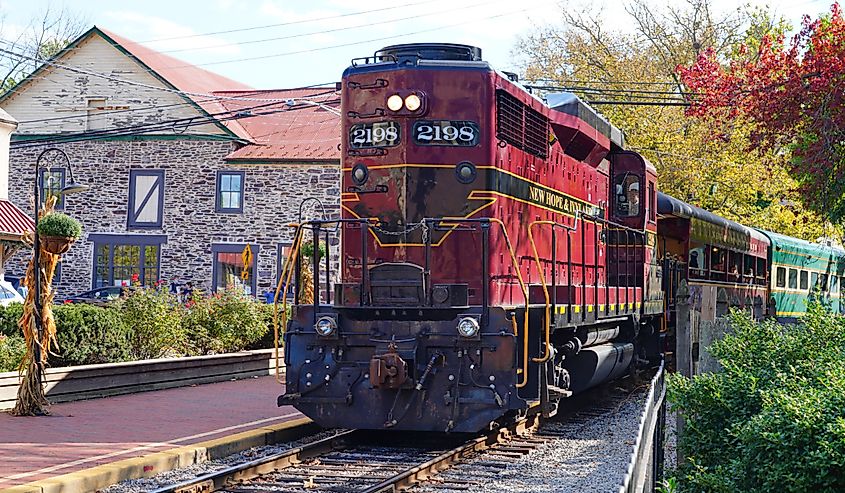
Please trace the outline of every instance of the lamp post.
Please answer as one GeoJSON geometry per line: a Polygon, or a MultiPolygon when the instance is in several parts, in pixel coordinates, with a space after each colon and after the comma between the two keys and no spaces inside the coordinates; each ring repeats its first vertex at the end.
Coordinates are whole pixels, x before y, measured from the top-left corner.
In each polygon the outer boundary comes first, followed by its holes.
{"type": "Polygon", "coordinates": [[[50,153],[55,153],[64,160],[64,164],[69,173],[70,183],[63,187],[59,193],[65,195],[87,191],[90,187],[75,182],[70,161],[66,153],[59,148],[48,148],[41,152],[37,158],[35,166],[35,180],[34,195],[35,207],[33,248],[34,246],[34,300],[36,332],[37,336],[34,348],[34,355],[36,364],[37,379],[40,387],[42,380],[43,371],[42,364],[42,349],[41,344],[43,337],[43,330],[41,288],[40,280],[41,270],[40,263],[41,255],[40,240],[38,231],[39,213],[41,206],[40,201],[41,178],[40,174],[42,159],[50,153]]]}

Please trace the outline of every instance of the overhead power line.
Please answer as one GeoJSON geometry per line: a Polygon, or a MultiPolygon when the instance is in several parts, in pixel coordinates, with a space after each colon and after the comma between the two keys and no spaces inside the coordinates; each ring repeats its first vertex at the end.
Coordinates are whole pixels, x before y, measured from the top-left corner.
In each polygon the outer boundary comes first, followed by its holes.
{"type": "MultiPolygon", "coordinates": [[[[310,101],[308,97],[278,98],[256,98],[228,96],[186,91],[148,84],[121,78],[85,69],[70,66],[53,61],[31,56],[0,48],[0,52],[13,57],[37,61],[47,65],[70,71],[76,73],[97,77],[114,82],[123,83],[144,88],[192,97],[207,98],[209,101],[214,100],[223,100],[257,102],[286,102],[291,100],[321,107],[321,103],[310,101]]],[[[336,114],[340,117],[340,112],[333,108],[323,108],[336,114]]]]}
{"type": "MultiPolygon", "coordinates": [[[[170,69],[201,66],[208,66],[250,61],[270,59],[293,55],[312,53],[333,49],[362,45],[378,41],[383,41],[402,38],[415,35],[438,31],[503,17],[527,12],[543,6],[538,4],[533,6],[501,13],[484,17],[474,17],[464,21],[447,25],[393,35],[327,46],[311,48],[259,56],[231,59],[195,64],[190,64],[168,67],[170,69]]],[[[540,4],[550,3],[547,1],[541,1],[540,4]]],[[[376,25],[380,23],[372,23],[376,25]]]]}
{"type": "Polygon", "coordinates": [[[261,30],[278,27],[309,23],[348,17],[352,17],[372,13],[387,11],[407,7],[433,3],[441,0],[425,0],[423,1],[413,2],[401,4],[380,8],[321,17],[256,26],[252,26],[241,28],[217,31],[187,35],[153,39],[142,41],[139,43],[147,43],[180,39],[185,39],[238,32],[261,30]]]}
{"type": "MultiPolygon", "coordinates": [[[[309,108],[308,104],[256,112],[252,111],[256,109],[268,108],[279,103],[267,103],[259,105],[211,114],[207,116],[191,117],[101,130],[61,134],[44,138],[11,143],[13,147],[17,149],[65,143],[94,140],[113,137],[143,134],[164,130],[175,131],[216,122],[223,122],[271,115],[279,113],[295,111],[309,108]]],[[[326,103],[335,104],[340,104],[340,99],[326,103]]]]}
{"type": "Polygon", "coordinates": [[[507,0],[489,0],[473,4],[444,10],[425,13],[418,13],[411,16],[381,20],[375,23],[371,22],[349,26],[323,30],[262,39],[233,42],[198,47],[178,48],[180,49],[158,51],[161,53],[174,53],[190,51],[198,51],[218,48],[236,45],[246,45],[286,40],[332,33],[341,32],[349,30],[365,28],[370,28],[374,25],[384,25],[409,20],[415,20],[420,18],[447,14],[453,12],[474,8],[495,3],[500,3],[507,0]]]}

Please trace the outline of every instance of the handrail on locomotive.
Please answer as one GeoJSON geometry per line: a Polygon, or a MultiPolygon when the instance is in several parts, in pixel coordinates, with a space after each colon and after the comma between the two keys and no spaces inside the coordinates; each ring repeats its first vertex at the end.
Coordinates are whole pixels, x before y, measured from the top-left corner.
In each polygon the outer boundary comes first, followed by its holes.
{"type": "MultiPolygon", "coordinates": [[[[636,258],[631,258],[628,249],[631,245],[629,241],[629,234],[633,234],[635,239],[639,236],[644,239],[645,233],[618,223],[595,216],[576,211],[575,216],[574,226],[547,220],[537,220],[530,223],[527,229],[535,263],[537,267],[545,300],[544,319],[544,336],[545,348],[543,357],[531,359],[537,363],[546,363],[552,357],[550,336],[552,325],[556,323],[557,315],[556,311],[557,299],[557,246],[556,229],[563,229],[566,233],[567,257],[567,287],[572,285],[571,233],[578,230],[578,224],[581,224],[581,237],[583,243],[585,236],[584,226],[585,221],[605,224],[605,229],[625,232],[625,285],[626,303],[628,303],[628,287],[643,288],[635,282],[634,286],[628,286],[628,274],[631,264],[636,262],[636,258]],[[547,225],[551,226],[551,285],[547,284],[543,268],[534,237],[534,226],[547,225]],[[549,295],[549,285],[552,289],[552,296],[549,295]]],[[[599,265],[597,259],[594,263],[595,292],[598,293],[599,265]]],[[[594,246],[598,249],[600,233],[598,228],[594,228],[594,246]]],[[[620,286],[618,281],[615,286],[618,301],[620,286]]],[[[567,313],[567,322],[572,322],[572,311],[567,313]]],[[[586,297],[582,296],[582,309],[586,308],[586,297]]],[[[606,295],[610,288],[610,283],[605,282],[606,295]]],[[[619,255],[616,259],[617,273],[619,270],[619,255]]],[[[594,305],[598,305],[598,298],[594,297],[594,305]]],[[[587,286],[582,282],[582,293],[587,286]]],[[[620,314],[617,306],[615,314],[620,314]]],[[[582,258],[582,266],[586,264],[582,258]]],[[[582,257],[585,249],[582,248],[582,257]]]]}

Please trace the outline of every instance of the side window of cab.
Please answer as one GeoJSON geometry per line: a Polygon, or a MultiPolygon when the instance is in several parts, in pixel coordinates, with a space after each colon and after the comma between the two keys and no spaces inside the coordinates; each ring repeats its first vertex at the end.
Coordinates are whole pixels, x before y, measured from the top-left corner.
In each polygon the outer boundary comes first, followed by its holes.
{"type": "Polygon", "coordinates": [[[615,196],[615,216],[621,218],[635,217],[639,216],[642,208],[641,203],[641,189],[640,177],[627,173],[618,177],[614,186],[615,196]]]}

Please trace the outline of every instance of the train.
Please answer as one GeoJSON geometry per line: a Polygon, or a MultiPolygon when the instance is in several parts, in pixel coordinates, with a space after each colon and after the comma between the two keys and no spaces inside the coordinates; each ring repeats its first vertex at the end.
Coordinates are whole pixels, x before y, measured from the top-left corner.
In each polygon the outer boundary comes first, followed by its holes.
{"type": "Polygon", "coordinates": [[[542,99],[521,85],[514,74],[497,71],[483,60],[479,47],[440,43],[389,45],[370,56],[352,60],[341,80],[341,210],[338,217],[301,222],[278,288],[298,287],[284,330],[285,393],[278,398],[278,405],[291,405],[323,427],[454,432],[474,432],[535,409],[552,416],[568,397],[660,361],[670,341],[678,285],[688,284],[691,303],[706,316],[726,301],[759,317],[799,317],[814,286],[839,299],[845,252],[740,225],[658,191],[658,171],[641,154],[625,148],[624,133],[572,93],[546,94],[542,99]],[[331,272],[332,262],[312,253],[308,266],[315,283],[308,293],[301,293],[302,245],[332,237],[340,236],[338,272],[331,272]]]}

